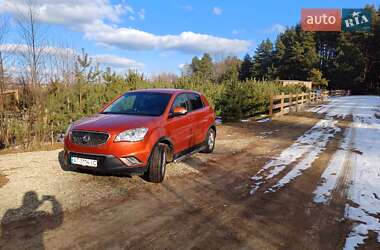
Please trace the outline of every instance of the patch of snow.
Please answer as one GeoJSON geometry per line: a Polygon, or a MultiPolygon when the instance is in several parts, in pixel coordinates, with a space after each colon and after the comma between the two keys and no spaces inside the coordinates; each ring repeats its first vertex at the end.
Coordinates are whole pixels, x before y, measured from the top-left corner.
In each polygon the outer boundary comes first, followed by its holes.
{"type": "Polygon", "coordinates": [[[360,245],[364,243],[364,240],[368,238],[368,231],[372,231],[378,234],[377,241],[380,242],[380,226],[379,219],[366,213],[363,209],[354,207],[347,205],[345,213],[346,217],[356,222],[352,230],[347,237],[345,243],[344,250],[354,250],[360,245]]]}
{"type": "Polygon", "coordinates": [[[274,133],[274,131],[267,131],[265,132],[261,132],[260,135],[265,135],[263,136],[267,135],[270,135],[274,133]]]}
{"type": "Polygon", "coordinates": [[[266,118],[262,119],[256,121],[259,123],[269,122],[273,119],[270,118],[266,118]]]}
{"type": "Polygon", "coordinates": [[[328,142],[333,136],[334,138],[335,133],[340,131],[340,128],[335,126],[336,122],[331,120],[331,124],[327,126],[332,128],[330,129],[320,137],[320,139],[313,144],[311,149],[289,172],[281,179],[274,185],[268,189],[269,192],[273,192],[289,183],[297,177],[302,174],[302,172],[309,168],[315,160],[319,155],[321,153],[325,150],[328,142]]]}
{"type": "Polygon", "coordinates": [[[222,124],[222,118],[220,117],[216,117],[215,122],[216,125],[218,125],[222,124]]]}
{"type": "MultiPolygon", "coordinates": [[[[345,217],[354,222],[353,228],[346,238],[344,249],[355,249],[361,245],[368,236],[369,231],[377,232],[377,240],[380,244],[380,223],[378,217],[380,213],[380,120],[377,115],[378,109],[380,105],[380,97],[372,96],[351,96],[347,97],[334,98],[328,105],[324,105],[314,112],[324,113],[331,117],[336,116],[340,117],[353,116],[353,122],[351,126],[352,132],[347,132],[342,147],[342,151],[347,151],[344,147],[345,142],[352,140],[352,147],[356,150],[352,155],[351,163],[352,172],[351,181],[348,187],[348,197],[354,205],[346,205],[345,217]]],[[[344,153],[338,151],[321,177],[326,179],[326,185],[322,188],[318,187],[315,193],[320,195],[315,197],[315,201],[327,201],[333,187],[337,181],[334,177],[325,178],[335,170],[338,172],[342,170],[343,160],[344,156],[339,155],[344,153]],[[326,195],[327,199],[322,199],[323,195],[326,195]]]]}
{"type": "MultiPolygon", "coordinates": [[[[339,129],[335,126],[336,122],[332,119],[322,119],[307,132],[296,140],[296,142],[286,149],[276,158],[267,162],[264,166],[252,179],[253,180],[259,177],[265,178],[267,180],[271,179],[276,176],[281,172],[289,165],[302,158],[303,160],[299,163],[298,170],[295,170],[288,178],[283,180],[283,184],[288,181],[295,178],[301,169],[306,169],[314,161],[316,157],[324,148],[327,143],[339,129]]],[[[263,182],[255,182],[251,191],[252,194],[259,189],[263,182]]]]}
{"type": "Polygon", "coordinates": [[[337,150],[332,157],[323,173],[321,178],[322,182],[317,187],[317,188],[314,192],[314,199],[313,197],[314,202],[319,203],[328,204],[331,198],[332,191],[334,190],[337,184],[338,179],[341,178],[343,167],[344,162],[350,159],[346,158],[349,157],[350,143],[352,139],[352,130],[350,127],[346,132],[342,144],[340,145],[340,149],[337,150]]]}

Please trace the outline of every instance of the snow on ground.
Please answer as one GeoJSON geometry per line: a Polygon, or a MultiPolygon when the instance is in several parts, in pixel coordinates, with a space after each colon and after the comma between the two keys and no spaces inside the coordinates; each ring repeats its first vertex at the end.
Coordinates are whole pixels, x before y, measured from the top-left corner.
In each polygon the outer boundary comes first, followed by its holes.
{"type": "Polygon", "coordinates": [[[328,119],[322,119],[307,132],[296,140],[296,142],[282,152],[279,156],[265,164],[265,165],[256,175],[251,178],[254,182],[252,187],[251,194],[255,193],[265,181],[269,180],[281,173],[286,167],[292,164],[296,164],[296,166],[278,183],[267,191],[274,191],[288,183],[302,173],[302,171],[308,168],[319,154],[324,150],[327,143],[339,129],[336,125],[336,121],[331,118],[328,119]]]}
{"type": "Polygon", "coordinates": [[[251,178],[253,182],[251,194],[255,193],[264,183],[290,168],[289,172],[265,192],[274,192],[292,181],[305,170],[310,167],[320,153],[324,151],[328,142],[339,130],[336,124],[336,118],[352,118],[353,122],[346,130],[339,149],[333,155],[322,175],[320,183],[314,192],[314,203],[329,204],[334,190],[346,189],[348,202],[345,209],[345,217],[354,223],[351,231],[347,236],[344,249],[355,249],[367,239],[370,231],[376,232],[380,244],[380,119],[380,97],[374,96],[348,96],[331,98],[328,104],[317,106],[308,111],[325,114],[326,116],[277,157],[267,162],[259,172],[251,178]]]}
{"type": "Polygon", "coordinates": [[[345,118],[352,113],[352,109],[357,107],[357,103],[354,101],[348,100],[347,97],[333,97],[329,99],[329,103],[327,104],[318,106],[311,109],[309,109],[309,111],[319,113],[325,113],[329,116],[332,117],[345,118]]]}
{"type": "Polygon", "coordinates": [[[335,126],[336,121],[331,120],[327,120],[331,123],[328,126],[329,130],[317,141],[310,147],[311,149],[308,154],[303,157],[289,172],[274,185],[268,189],[269,192],[273,192],[289,183],[293,180],[298,176],[302,174],[303,171],[310,167],[314,161],[319,155],[321,153],[326,149],[327,142],[341,129],[335,126]]]}
{"type": "Polygon", "coordinates": [[[345,133],[345,137],[340,147],[334,154],[328,164],[328,165],[322,175],[321,179],[321,183],[314,192],[314,202],[319,203],[328,204],[331,198],[332,192],[336,187],[338,183],[337,183],[339,178],[343,178],[343,164],[351,160],[349,152],[351,145],[350,145],[352,138],[352,130],[350,127],[345,133]]]}
{"type": "Polygon", "coordinates": [[[316,188],[314,201],[324,203],[328,202],[331,197],[331,193],[337,183],[339,175],[346,170],[342,168],[351,168],[351,178],[348,184],[348,199],[353,201],[346,205],[345,217],[355,222],[352,230],[347,237],[344,249],[356,249],[368,236],[369,231],[377,232],[379,244],[380,242],[380,223],[379,219],[380,213],[380,97],[372,96],[351,96],[347,97],[334,98],[328,105],[324,105],[313,109],[312,111],[320,113],[326,113],[327,117],[345,117],[352,114],[353,120],[351,127],[345,134],[341,149],[336,152],[322,176],[323,182],[316,188]]]}
{"type": "Polygon", "coordinates": [[[256,121],[259,123],[270,122],[271,120],[271,118],[266,118],[262,119],[256,121]]]}

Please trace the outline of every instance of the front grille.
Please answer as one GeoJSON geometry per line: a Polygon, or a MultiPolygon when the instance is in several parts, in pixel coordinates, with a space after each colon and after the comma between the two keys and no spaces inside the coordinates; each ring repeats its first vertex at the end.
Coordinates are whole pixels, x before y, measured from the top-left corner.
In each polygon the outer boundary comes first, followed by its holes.
{"type": "Polygon", "coordinates": [[[71,141],[75,144],[86,146],[95,146],[103,144],[108,140],[109,135],[106,133],[97,132],[83,131],[72,131],[71,134],[71,141]]]}

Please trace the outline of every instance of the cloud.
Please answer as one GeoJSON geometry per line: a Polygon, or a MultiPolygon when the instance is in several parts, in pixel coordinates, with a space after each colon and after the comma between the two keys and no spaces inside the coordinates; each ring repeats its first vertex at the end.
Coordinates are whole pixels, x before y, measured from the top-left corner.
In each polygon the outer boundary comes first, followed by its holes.
{"type": "MultiPolygon", "coordinates": [[[[37,48],[37,53],[59,56],[73,55],[77,54],[75,50],[70,48],[62,48],[56,47],[47,46],[43,47],[37,48]]],[[[25,44],[3,44],[1,45],[0,46],[0,51],[4,53],[15,54],[23,54],[28,53],[29,47],[25,44]]]]}
{"type": "MultiPolygon", "coordinates": [[[[38,13],[37,17],[39,21],[55,24],[69,25],[72,27],[78,26],[78,24],[86,24],[91,23],[95,20],[108,20],[116,23],[120,21],[122,15],[126,14],[133,15],[136,13],[131,6],[124,4],[117,4],[113,5],[109,0],[94,0],[90,1],[86,0],[67,0],[63,1],[51,0],[36,0],[32,1],[34,10],[38,13]]],[[[4,0],[0,2],[0,12],[7,12],[19,14],[24,14],[28,13],[28,1],[22,0],[4,0]]]]}
{"type": "MultiPolygon", "coordinates": [[[[245,52],[249,49],[250,42],[245,40],[231,39],[205,34],[196,33],[188,31],[177,34],[158,35],[132,28],[126,27],[119,27],[117,24],[125,14],[130,20],[138,18],[141,20],[145,19],[145,11],[143,8],[136,12],[131,6],[124,4],[112,4],[110,0],[95,0],[91,1],[85,0],[34,0],[34,6],[38,13],[38,20],[48,23],[65,25],[76,31],[83,32],[86,38],[107,47],[115,47],[127,50],[159,50],[166,51],[170,50],[188,53],[202,53],[207,52],[211,54],[233,54],[245,52]]],[[[0,0],[0,12],[20,13],[27,13],[28,7],[25,0],[0,0]]],[[[222,14],[222,9],[214,6],[214,13],[218,14],[222,14]]]]}
{"type": "Polygon", "coordinates": [[[182,7],[184,8],[184,9],[188,11],[192,11],[193,9],[192,5],[186,5],[182,7]]]}
{"type": "Polygon", "coordinates": [[[185,68],[187,64],[181,63],[183,64],[180,64],[179,63],[178,68],[182,70],[183,69],[185,68]]]}
{"type": "Polygon", "coordinates": [[[216,6],[212,8],[214,9],[212,10],[214,15],[222,15],[223,11],[223,9],[219,7],[216,6]]]}
{"type": "Polygon", "coordinates": [[[94,60],[99,63],[113,68],[122,70],[129,69],[140,69],[144,67],[144,64],[141,63],[131,59],[124,57],[117,56],[115,55],[106,54],[102,55],[97,55],[93,56],[94,60]]]}
{"type": "Polygon", "coordinates": [[[231,35],[235,35],[235,36],[246,32],[246,30],[244,29],[233,29],[231,33],[233,34],[231,35]]]}
{"type": "Polygon", "coordinates": [[[283,25],[279,24],[273,24],[270,29],[267,30],[268,33],[281,33],[285,31],[286,29],[287,28],[283,25]]]}
{"type": "Polygon", "coordinates": [[[140,19],[140,20],[144,20],[145,18],[145,9],[140,9],[137,14],[138,14],[138,15],[140,19]]]}
{"type": "MultiPolygon", "coordinates": [[[[144,67],[144,64],[128,58],[109,54],[105,54],[103,55],[90,55],[95,61],[105,66],[108,66],[119,69],[138,69],[144,67]]],[[[37,48],[37,51],[43,55],[53,55],[58,57],[61,56],[63,57],[70,56],[74,57],[80,54],[76,50],[69,48],[64,48],[47,46],[43,47],[37,48]]],[[[28,52],[28,46],[24,44],[4,44],[0,46],[0,51],[4,53],[13,54],[23,54],[28,52]]]]}
{"type": "Polygon", "coordinates": [[[177,35],[157,35],[132,28],[118,27],[111,26],[100,22],[95,25],[91,25],[86,27],[85,35],[87,39],[94,40],[97,42],[108,45],[127,50],[174,50],[189,53],[202,53],[206,52],[212,54],[233,54],[245,52],[249,49],[250,42],[245,40],[229,39],[210,35],[191,32],[183,32],[177,35]]]}

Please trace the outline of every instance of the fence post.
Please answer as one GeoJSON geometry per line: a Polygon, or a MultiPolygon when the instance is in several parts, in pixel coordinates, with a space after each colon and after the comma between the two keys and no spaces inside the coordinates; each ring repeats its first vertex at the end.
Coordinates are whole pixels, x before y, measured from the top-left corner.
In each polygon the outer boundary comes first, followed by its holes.
{"type": "Polygon", "coordinates": [[[280,115],[283,115],[284,111],[284,92],[282,92],[281,95],[281,104],[280,115]]]}
{"type": "Polygon", "coordinates": [[[292,93],[290,94],[289,103],[290,104],[289,107],[290,111],[292,111],[293,101],[293,94],[292,93]]]}
{"type": "Polygon", "coordinates": [[[273,97],[271,94],[269,101],[269,116],[272,116],[273,114],[273,97]]]}
{"type": "Polygon", "coordinates": [[[54,133],[52,129],[50,134],[51,140],[51,146],[55,145],[54,144],[54,133]]]}
{"type": "Polygon", "coordinates": [[[296,111],[297,113],[299,109],[298,104],[299,95],[297,92],[296,97],[296,111]]]}
{"type": "Polygon", "coordinates": [[[19,100],[19,91],[17,88],[15,91],[15,98],[18,103],[19,100]]]}

